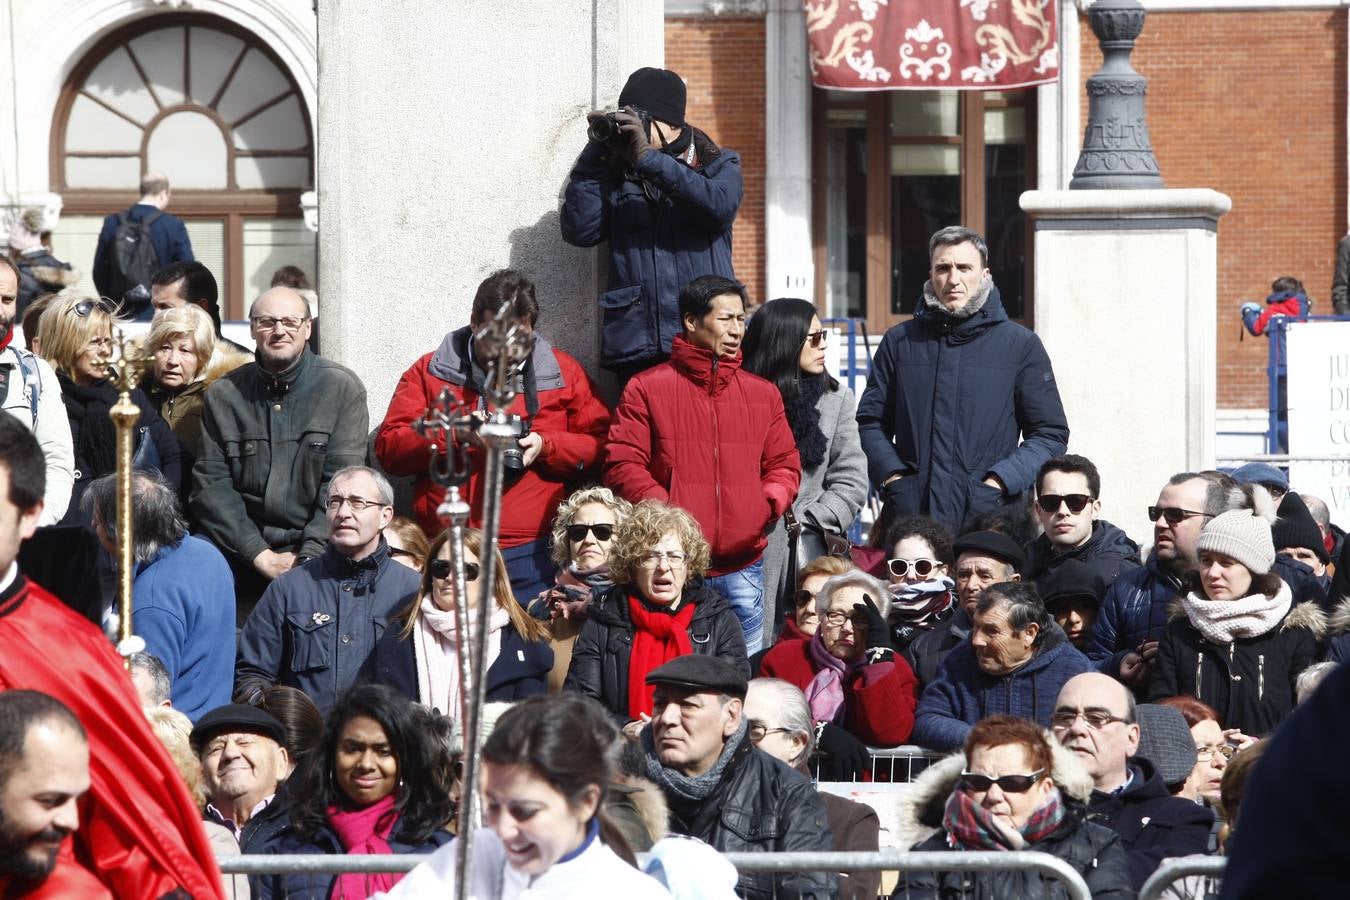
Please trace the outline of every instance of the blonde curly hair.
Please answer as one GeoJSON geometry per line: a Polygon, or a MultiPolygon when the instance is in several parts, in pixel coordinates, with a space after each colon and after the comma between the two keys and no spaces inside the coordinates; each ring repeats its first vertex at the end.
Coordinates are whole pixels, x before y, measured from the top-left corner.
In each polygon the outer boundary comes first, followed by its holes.
{"type": "Polygon", "coordinates": [[[615,514],[615,540],[621,531],[627,518],[631,515],[633,506],[630,502],[615,495],[608,487],[591,486],[577,490],[561,503],[553,520],[551,538],[552,542],[551,559],[560,566],[567,566],[571,561],[570,543],[565,530],[581,507],[593,503],[602,504],[615,514]]]}
{"type": "Polygon", "coordinates": [[[703,576],[708,569],[710,557],[709,546],[693,516],[683,509],[655,500],[643,500],[634,506],[621,531],[617,532],[610,554],[611,574],[616,583],[630,583],[639,563],[666,534],[671,533],[680,541],[686,555],[686,575],[691,576],[703,576]]]}

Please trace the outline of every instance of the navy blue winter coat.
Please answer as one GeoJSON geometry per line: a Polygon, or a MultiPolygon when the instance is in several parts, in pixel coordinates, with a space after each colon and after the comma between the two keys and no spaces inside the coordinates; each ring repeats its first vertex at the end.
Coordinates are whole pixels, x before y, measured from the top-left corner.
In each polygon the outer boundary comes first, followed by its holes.
{"type": "Polygon", "coordinates": [[[889,329],[880,343],[857,413],[860,435],[873,484],[878,486],[895,471],[906,476],[886,487],[885,498],[900,514],[924,513],[959,533],[968,517],[1014,503],[1033,485],[1040,465],[1067,448],[1069,429],[1048,356],[1038,336],[1008,319],[997,288],[987,281],[989,293],[982,307],[970,318],[956,319],[936,305],[928,285],[913,319],[889,329]],[[993,474],[1006,486],[1006,494],[981,482],[993,474]]]}
{"type": "Polygon", "coordinates": [[[1070,644],[1059,626],[1053,624],[1046,631],[1036,655],[1020,668],[1007,675],[991,676],[981,671],[969,640],[951,651],[939,667],[936,678],[923,689],[915,713],[915,724],[909,743],[935,750],[961,749],[972,725],[989,715],[1008,714],[1033,720],[1048,728],[1058,693],[1068,679],[1091,669],[1089,661],[1070,644]]]}
{"type": "MultiPolygon", "coordinates": [[[[162,268],[174,262],[195,260],[191,242],[183,221],[175,216],[165,213],[154,220],[149,227],[159,266],[162,268]]],[[[113,260],[112,247],[117,229],[117,216],[121,213],[105,216],[95,254],[92,276],[96,288],[101,295],[107,295],[111,284],[113,260]]],[[[147,204],[136,203],[125,212],[129,221],[141,221],[159,211],[157,207],[147,204]]]]}
{"type": "Polygon", "coordinates": [[[1043,533],[1026,547],[1027,562],[1023,570],[1024,577],[1036,583],[1039,590],[1044,591],[1048,579],[1058,566],[1070,559],[1075,559],[1090,567],[1108,587],[1121,574],[1140,566],[1138,545],[1119,528],[1104,520],[1093,523],[1093,531],[1086,544],[1058,554],[1053,552],[1049,539],[1043,533]]]}
{"type": "Polygon", "coordinates": [[[1085,653],[1098,670],[1113,677],[1118,677],[1121,660],[1125,654],[1136,649],[1144,640],[1160,640],[1167,626],[1169,604],[1185,592],[1180,580],[1160,564],[1155,554],[1150,553],[1143,566],[1121,573],[1110,586],[1100,606],[1085,653]]]}
{"type": "Polygon", "coordinates": [[[587,248],[608,240],[610,244],[607,290],[599,299],[602,319],[601,362],[606,367],[654,364],[669,356],[673,338],[681,329],[677,295],[684,285],[703,274],[733,278],[731,228],[744,195],[740,159],[737,153],[718,147],[695,129],[691,129],[699,160],[695,169],[659,150],[646,152],[632,171],[640,180],[625,178],[609,161],[605,148],[593,142],[585,147],[570,174],[560,215],[563,240],[587,248]]]}
{"type": "MultiPolygon", "coordinates": [[[[257,876],[251,880],[254,900],[327,900],[332,894],[337,877],[330,873],[257,876]]],[[[270,855],[323,854],[343,856],[346,852],[336,833],[327,824],[310,839],[301,838],[288,823],[280,832],[250,847],[250,854],[270,855]]],[[[426,841],[414,844],[407,842],[396,823],[388,843],[394,854],[429,854],[450,841],[453,837],[444,830],[434,831],[426,841]]]]}

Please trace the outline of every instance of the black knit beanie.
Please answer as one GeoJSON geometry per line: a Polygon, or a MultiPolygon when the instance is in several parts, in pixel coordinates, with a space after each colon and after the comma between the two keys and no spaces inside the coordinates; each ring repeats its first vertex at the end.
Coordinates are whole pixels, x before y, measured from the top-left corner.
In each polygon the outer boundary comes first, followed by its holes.
{"type": "Polygon", "coordinates": [[[686,89],[684,81],[674,71],[645,67],[635,71],[628,79],[619,97],[619,107],[631,106],[644,110],[657,120],[673,125],[682,127],[685,121],[686,89]]]}
{"type": "Polygon", "coordinates": [[[1272,527],[1272,536],[1276,549],[1295,547],[1308,549],[1314,552],[1324,565],[1330,560],[1323,538],[1315,520],[1298,494],[1291,492],[1284,494],[1278,508],[1278,517],[1272,527]]]}

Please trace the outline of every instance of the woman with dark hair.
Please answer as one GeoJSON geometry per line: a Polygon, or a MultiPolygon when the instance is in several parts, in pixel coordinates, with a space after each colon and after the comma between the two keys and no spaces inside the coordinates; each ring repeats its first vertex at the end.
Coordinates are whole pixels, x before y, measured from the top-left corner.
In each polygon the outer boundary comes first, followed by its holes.
{"type": "Polygon", "coordinates": [[[274,685],[263,690],[253,705],[269,713],[283,725],[286,735],[286,747],[293,770],[301,769],[305,762],[320,745],[323,737],[324,722],[321,711],[308,694],[299,689],[284,685],[274,685]]]}
{"type": "MultiPolygon", "coordinates": [[[[626,900],[668,900],[670,895],[661,884],[636,869],[631,851],[603,810],[608,787],[615,776],[619,734],[597,702],[572,693],[551,698],[535,697],[514,706],[501,716],[482,749],[482,786],[485,827],[474,835],[471,896],[508,900],[525,895],[542,898],[593,896],[622,897],[626,900]]],[[[457,848],[451,843],[414,869],[388,898],[450,897],[455,889],[457,848]]]]}
{"type": "MultiPolygon", "coordinates": [[[[458,721],[461,713],[454,576],[450,561],[449,531],[445,531],[432,542],[420,590],[406,610],[386,630],[374,649],[368,666],[372,681],[388,685],[407,697],[458,721]]],[[[496,585],[491,603],[481,602],[483,535],[477,528],[465,529],[466,604],[471,633],[485,607],[489,616],[486,673],[487,700],[510,701],[545,693],[553,659],[547,624],[530,617],[513,596],[508,574],[500,553],[495,557],[496,585]]]]}
{"type": "MultiPolygon", "coordinates": [[[[1325,631],[1325,616],[1314,601],[1293,605],[1291,587],[1272,571],[1276,556],[1269,520],[1250,508],[1233,509],[1209,520],[1196,543],[1200,568],[1192,574],[1160,642],[1149,694],[1151,701],[1183,694],[1208,704],[1218,712],[1221,726],[1256,736],[1269,734],[1294,708],[1297,676],[1317,659],[1318,642],[1325,631]]],[[[1257,501],[1266,493],[1258,488],[1257,501]]]]}
{"type": "MultiPolygon", "coordinates": [[[[294,776],[289,824],[255,851],[264,854],[425,854],[451,840],[444,828],[450,817],[449,785],[444,782],[445,767],[437,744],[428,736],[430,725],[428,712],[387,687],[361,683],[346,693],[330,712],[319,749],[294,776]]],[[[370,897],[374,892],[393,887],[402,878],[401,874],[303,874],[259,876],[255,896],[262,899],[321,900],[370,897]]]]}
{"type": "Polygon", "coordinates": [[[896,648],[903,653],[918,636],[951,618],[956,607],[952,572],[955,562],[952,536],[948,529],[925,515],[896,517],[889,525],[881,546],[887,550],[886,564],[892,601],[890,619],[896,648]]]}
{"type": "MultiPolygon", "coordinates": [[[[854,395],[826,372],[825,353],[827,334],[812,303],[801,299],[785,298],[769,301],[752,316],[745,335],[743,369],[773,382],[781,394],[802,466],[801,483],[790,513],[801,528],[797,546],[798,566],[826,554],[825,534],[845,536],[866,500],[868,491],[867,463],[860,444],[854,395]]],[[[781,617],[778,607],[794,588],[795,573],[789,571],[790,539],[784,520],[774,523],[764,554],[764,621],[777,625],[781,617]]],[[[765,646],[773,642],[766,635],[765,646]]]]}
{"type": "MultiPolygon", "coordinates": [[[[919,776],[901,811],[899,845],[917,852],[1014,851],[1043,851],[1069,864],[1084,880],[1094,900],[1123,900],[1134,897],[1125,851],[1116,832],[1088,820],[1086,805],[1093,791],[1092,780],[1074,754],[1062,748],[1049,732],[1027,719],[996,714],[979,721],[965,739],[964,750],[932,766],[919,776]]],[[[1065,896],[1059,879],[1031,869],[1006,869],[975,873],[950,872],[917,869],[904,873],[891,897],[914,900],[954,896],[979,900],[1040,900],[1065,896]]]]}

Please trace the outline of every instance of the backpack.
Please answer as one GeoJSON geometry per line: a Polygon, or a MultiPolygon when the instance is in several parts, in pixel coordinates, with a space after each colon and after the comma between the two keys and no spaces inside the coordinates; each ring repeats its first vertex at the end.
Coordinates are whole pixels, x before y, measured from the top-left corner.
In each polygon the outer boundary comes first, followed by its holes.
{"type": "Polygon", "coordinates": [[[127,212],[117,213],[117,225],[112,246],[109,286],[110,299],[121,302],[127,292],[141,286],[145,289],[147,299],[152,276],[159,270],[160,265],[151,235],[151,226],[163,213],[160,209],[139,221],[129,219],[127,212]]]}
{"type": "Polygon", "coordinates": [[[36,361],[32,354],[12,346],[9,348],[14,354],[23,377],[24,387],[24,393],[30,407],[33,428],[36,429],[38,417],[39,401],[42,385],[36,361]]]}

